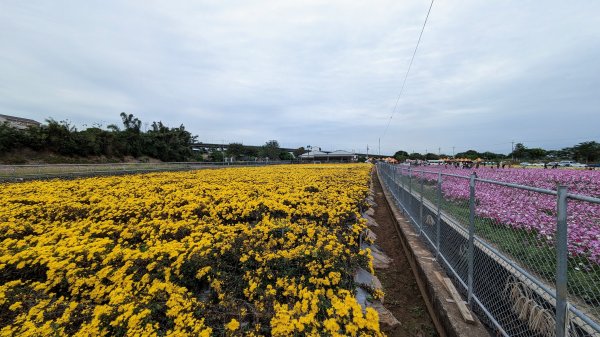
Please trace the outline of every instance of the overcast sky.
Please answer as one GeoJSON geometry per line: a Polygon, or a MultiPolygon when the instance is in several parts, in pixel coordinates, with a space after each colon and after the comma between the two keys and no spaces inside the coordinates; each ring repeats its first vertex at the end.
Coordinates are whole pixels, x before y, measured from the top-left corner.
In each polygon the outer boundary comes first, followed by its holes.
{"type": "Polygon", "coordinates": [[[435,1],[403,95],[385,136],[384,131],[391,114],[430,3],[422,1],[72,1],[1,0],[0,9],[0,113],[41,120],[49,118],[74,122],[80,129],[84,125],[120,123],[119,112],[132,113],[144,122],[161,121],[172,127],[183,124],[203,142],[242,142],[253,146],[275,138],[283,147],[316,146],[331,150],[340,149],[377,152],[380,137],[382,154],[400,150],[451,154],[469,149],[509,153],[513,139],[529,147],[560,148],[588,140],[600,140],[600,1],[435,1]]]}

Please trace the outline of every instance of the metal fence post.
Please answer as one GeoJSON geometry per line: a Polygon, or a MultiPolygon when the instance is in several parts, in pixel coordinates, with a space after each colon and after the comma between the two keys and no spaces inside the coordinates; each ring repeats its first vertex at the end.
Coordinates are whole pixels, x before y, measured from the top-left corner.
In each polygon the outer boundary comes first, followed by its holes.
{"type": "Polygon", "coordinates": [[[423,172],[420,181],[420,213],[419,230],[419,234],[420,236],[422,231],[423,225],[423,202],[424,182],[424,175],[423,172]]]}
{"type": "MultiPolygon", "coordinates": [[[[403,169],[401,166],[400,171],[400,177],[401,187],[402,187],[400,191],[401,195],[400,199],[402,200],[402,204],[403,204],[404,198],[404,184],[403,173],[403,169]]],[[[404,214],[404,207],[402,207],[403,211],[404,214]]]]}
{"type": "Polygon", "coordinates": [[[392,179],[393,179],[392,193],[397,204],[398,199],[398,195],[397,178],[397,171],[398,167],[394,167],[393,170],[393,175],[392,179]],[[395,190],[395,194],[394,192],[395,190]]]}
{"type": "Polygon", "coordinates": [[[404,212],[403,208],[401,206],[401,171],[402,167],[399,166],[395,169],[397,170],[396,181],[396,201],[399,208],[402,213],[404,212]]]}
{"type": "Polygon", "coordinates": [[[442,191],[442,181],[441,172],[438,172],[437,189],[437,209],[436,230],[436,258],[440,252],[440,231],[441,213],[442,191]]]}
{"type": "Polygon", "coordinates": [[[468,281],[467,279],[468,296],[467,301],[469,305],[472,305],[473,287],[474,261],[474,242],[475,220],[475,182],[476,174],[473,172],[470,177],[469,186],[470,191],[469,206],[469,229],[468,248],[467,252],[468,270],[468,281]]]}
{"type": "Polygon", "coordinates": [[[408,195],[408,203],[410,212],[412,212],[412,171],[411,167],[409,167],[408,172],[408,195]]]}
{"type": "Polygon", "coordinates": [[[567,313],[567,260],[568,256],[567,243],[567,186],[558,186],[557,191],[557,220],[556,243],[557,259],[556,282],[556,325],[555,329],[557,337],[566,337],[567,327],[566,317],[567,313]]]}

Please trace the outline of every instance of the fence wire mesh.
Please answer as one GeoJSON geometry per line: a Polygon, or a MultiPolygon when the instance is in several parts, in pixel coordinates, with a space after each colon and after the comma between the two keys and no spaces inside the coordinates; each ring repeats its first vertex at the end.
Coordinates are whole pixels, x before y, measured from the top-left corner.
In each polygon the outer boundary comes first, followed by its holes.
{"type": "Polygon", "coordinates": [[[394,201],[411,221],[424,241],[431,249],[480,318],[499,334],[506,336],[600,336],[600,199],[565,194],[564,203],[566,211],[564,246],[556,229],[560,227],[560,191],[523,186],[469,176],[470,170],[465,175],[445,173],[443,169],[417,169],[400,165],[378,164],[378,171],[387,189],[393,196],[394,201]],[[563,245],[566,252],[561,255],[560,250],[563,245]]]}

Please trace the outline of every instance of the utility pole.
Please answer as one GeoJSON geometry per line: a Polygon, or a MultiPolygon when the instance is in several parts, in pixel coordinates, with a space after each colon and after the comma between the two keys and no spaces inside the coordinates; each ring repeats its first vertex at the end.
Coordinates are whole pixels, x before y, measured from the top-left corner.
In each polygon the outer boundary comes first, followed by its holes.
{"type": "Polygon", "coordinates": [[[381,156],[380,147],[380,138],[378,138],[378,155],[381,156]]]}
{"type": "Polygon", "coordinates": [[[442,155],[441,154],[441,147],[438,147],[438,156],[442,155]]]}
{"type": "Polygon", "coordinates": [[[367,160],[370,158],[368,156],[369,152],[369,145],[367,144],[366,152],[367,160]]]}
{"type": "Polygon", "coordinates": [[[511,149],[512,161],[514,162],[514,139],[511,143],[511,149]]]}
{"type": "Polygon", "coordinates": [[[451,153],[453,153],[452,156],[454,159],[455,155],[455,146],[452,147],[453,152],[451,153]]]}

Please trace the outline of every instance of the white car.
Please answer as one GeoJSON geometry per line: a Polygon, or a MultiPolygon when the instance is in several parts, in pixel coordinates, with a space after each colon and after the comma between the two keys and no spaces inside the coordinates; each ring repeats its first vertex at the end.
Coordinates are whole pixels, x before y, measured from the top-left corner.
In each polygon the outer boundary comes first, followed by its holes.
{"type": "Polygon", "coordinates": [[[573,163],[569,166],[572,166],[570,167],[583,168],[588,166],[586,164],[578,163],[573,163]]]}

